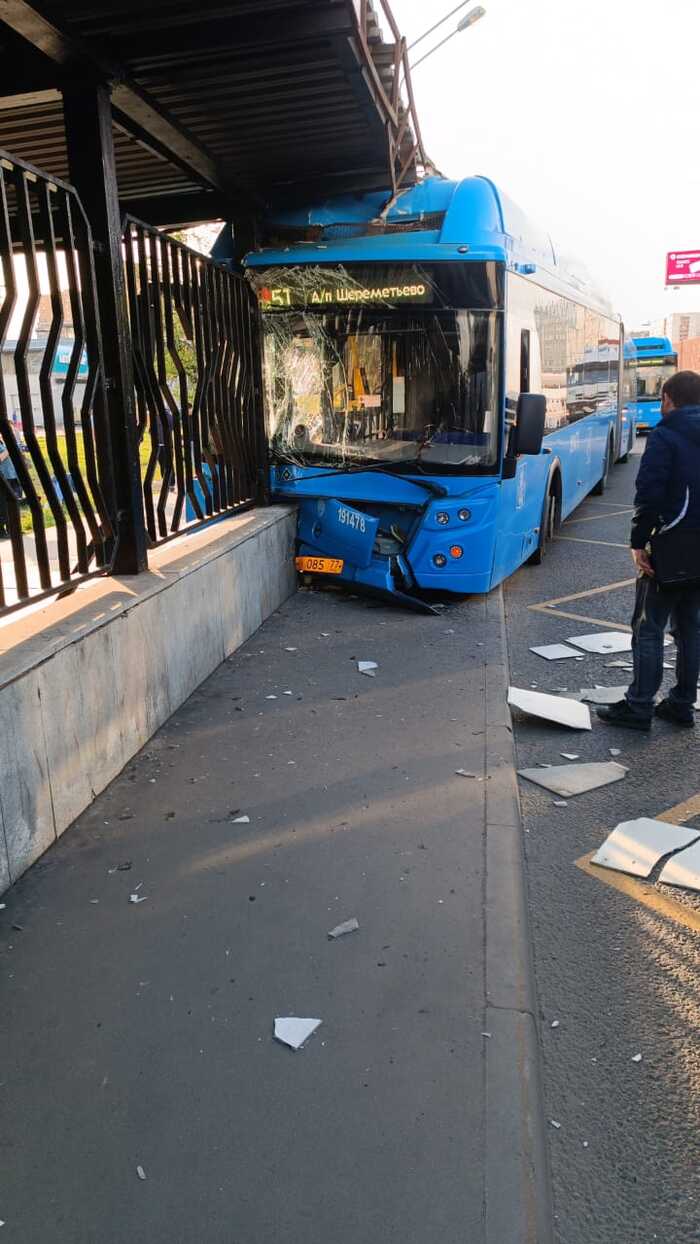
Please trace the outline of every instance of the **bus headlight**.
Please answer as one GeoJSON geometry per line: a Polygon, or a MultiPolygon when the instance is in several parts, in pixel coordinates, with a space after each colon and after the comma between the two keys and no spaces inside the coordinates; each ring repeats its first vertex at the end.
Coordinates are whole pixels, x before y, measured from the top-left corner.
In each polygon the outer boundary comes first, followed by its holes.
{"type": "Polygon", "coordinates": [[[434,565],[439,568],[443,568],[447,563],[447,559],[444,554],[439,553],[434,555],[433,560],[434,565]]]}
{"type": "Polygon", "coordinates": [[[449,513],[442,511],[436,513],[436,519],[437,523],[441,525],[445,525],[449,523],[449,513]]]}
{"type": "Polygon", "coordinates": [[[467,522],[471,517],[471,511],[467,508],[461,508],[458,513],[459,520],[463,522],[467,522]]]}

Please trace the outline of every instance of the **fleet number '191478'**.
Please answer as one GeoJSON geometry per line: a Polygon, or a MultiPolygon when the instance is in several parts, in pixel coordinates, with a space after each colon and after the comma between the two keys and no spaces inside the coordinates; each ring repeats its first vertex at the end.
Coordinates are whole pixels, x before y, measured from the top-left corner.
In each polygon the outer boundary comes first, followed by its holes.
{"type": "Polygon", "coordinates": [[[364,516],[356,512],[340,506],[338,512],[338,520],[340,524],[348,526],[363,533],[366,533],[366,522],[364,516]]]}

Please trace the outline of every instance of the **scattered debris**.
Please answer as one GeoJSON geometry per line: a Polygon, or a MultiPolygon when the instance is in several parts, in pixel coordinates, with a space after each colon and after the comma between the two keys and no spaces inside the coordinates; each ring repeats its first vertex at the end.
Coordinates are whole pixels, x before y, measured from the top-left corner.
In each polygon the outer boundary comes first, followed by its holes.
{"type": "Polygon", "coordinates": [[[530,651],[539,656],[547,660],[559,660],[580,655],[576,649],[572,648],[565,644],[552,644],[539,647],[532,647],[530,651]]]}
{"type": "Polygon", "coordinates": [[[274,1020],[274,1035],[275,1039],[295,1050],[299,1050],[308,1039],[322,1023],[321,1019],[290,1017],[281,1017],[274,1020]]]}
{"type": "Polygon", "coordinates": [[[144,1181],[148,1178],[147,1177],[143,1167],[141,1165],[137,1165],[136,1170],[139,1180],[144,1181]]]}
{"type": "Polygon", "coordinates": [[[613,870],[644,878],[648,877],[663,857],[690,845],[700,837],[699,831],[648,818],[640,818],[618,824],[592,858],[591,863],[613,870]]]}
{"type": "Polygon", "coordinates": [[[508,704],[530,715],[575,729],[592,729],[590,711],[587,706],[573,700],[510,686],[508,692],[508,704]]]}
{"type": "Polygon", "coordinates": [[[602,654],[631,651],[631,633],[610,631],[612,632],[594,633],[569,638],[568,642],[587,652],[602,654]]]}
{"type": "MultiPolygon", "coordinates": [[[[569,638],[567,642],[585,651],[604,655],[627,651],[631,651],[632,632],[612,632],[593,633],[569,638]]],[[[671,636],[666,636],[664,640],[665,647],[672,643],[671,636]]]]}
{"type": "Polygon", "coordinates": [[[328,932],[328,938],[334,940],[352,932],[359,930],[359,923],[357,919],[353,917],[338,925],[328,932]]]}
{"type": "Polygon", "coordinates": [[[250,817],[247,815],[241,815],[243,816],[236,817],[233,821],[234,824],[250,824],[250,817]]]}
{"type": "Polygon", "coordinates": [[[330,636],[331,633],[324,632],[321,632],[319,636],[325,638],[330,636]]]}
{"type": "Polygon", "coordinates": [[[375,672],[378,668],[378,664],[372,661],[358,661],[358,671],[366,676],[375,677],[375,672]]]}
{"type": "Polygon", "coordinates": [[[551,1028],[554,1029],[558,1028],[560,1025],[560,1021],[556,1020],[553,1020],[551,1024],[551,1028]]]}
{"type": "Polygon", "coordinates": [[[132,861],[125,861],[117,865],[116,871],[127,871],[131,870],[132,866],[132,861]]]}
{"type": "Polygon", "coordinates": [[[619,756],[621,753],[621,749],[617,748],[610,748],[609,750],[609,754],[614,757],[619,756]]]}
{"type": "Polygon", "coordinates": [[[535,768],[518,770],[519,775],[563,797],[571,797],[619,781],[625,777],[629,770],[614,761],[606,762],[588,762],[558,766],[552,766],[546,770],[535,768]]]}
{"type": "Polygon", "coordinates": [[[581,699],[586,702],[601,705],[615,704],[621,701],[624,697],[627,690],[627,686],[597,686],[594,688],[585,688],[581,690],[581,699]]]}
{"type": "Polygon", "coordinates": [[[298,648],[294,647],[287,647],[286,646],[285,651],[290,652],[296,652],[298,648]]]}
{"type": "Polygon", "coordinates": [[[470,772],[463,770],[465,769],[460,768],[455,771],[455,774],[462,777],[472,779],[477,779],[477,774],[470,772]]]}
{"type": "Polygon", "coordinates": [[[490,1032],[485,1031],[481,1033],[482,1037],[483,1037],[487,1039],[491,1039],[492,1037],[492,1033],[490,1032]]]}
{"type": "Polygon", "coordinates": [[[632,671],[634,667],[632,662],[618,659],[610,662],[606,662],[605,668],[617,668],[632,671]]]}
{"type": "Polygon", "coordinates": [[[276,700],[277,696],[274,694],[269,694],[264,697],[268,700],[276,700]]]}
{"type": "Polygon", "coordinates": [[[551,1126],[558,1130],[561,1128],[561,1123],[555,1120],[551,1119],[550,1122],[551,1126]]]}
{"type": "Polygon", "coordinates": [[[292,696],[293,694],[294,693],[290,690],[286,690],[282,693],[287,696],[292,696]]]}
{"type": "Polygon", "coordinates": [[[565,800],[553,800],[553,806],[560,807],[568,807],[568,802],[565,800]]]}
{"type": "Polygon", "coordinates": [[[571,753],[563,753],[563,752],[559,754],[563,758],[570,761],[575,761],[579,759],[579,754],[571,753]]]}
{"type": "Polygon", "coordinates": [[[129,896],[129,902],[135,904],[141,903],[147,900],[147,896],[141,896],[137,893],[131,893],[129,896]]]}
{"type": "Polygon", "coordinates": [[[642,1061],[643,1057],[641,1053],[638,1053],[633,1056],[632,1055],[631,1061],[635,1063],[639,1063],[642,1061]]]}
{"type": "Polygon", "coordinates": [[[659,877],[659,881],[668,885],[681,887],[700,892],[700,844],[696,843],[671,859],[666,863],[659,877]]]}

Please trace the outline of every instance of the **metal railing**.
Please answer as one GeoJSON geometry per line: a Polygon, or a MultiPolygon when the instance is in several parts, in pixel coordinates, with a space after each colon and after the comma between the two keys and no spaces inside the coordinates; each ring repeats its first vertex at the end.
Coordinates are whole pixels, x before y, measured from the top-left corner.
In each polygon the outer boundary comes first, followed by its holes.
{"type": "Polygon", "coordinates": [[[407,46],[394,17],[388,0],[354,0],[358,36],[373,88],[384,113],[393,193],[395,197],[409,175],[415,180],[419,166],[430,167],[423,143],[413,91],[407,46]],[[383,42],[378,16],[379,8],[394,42],[389,44],[383,42]]]}
{"type": "Polygon", "coordinates": [[[260,403],[261,388],[256,306],[243,278],[172,237],[128,216],[124,223],[124,253],[146,527],[152,543],[161,542],[216,515],[245,509],[261,501],[265,487],[265,445],[260,403]]]}
{"type": "Polygon", "coordinates": [[[115,509],[108,424],[103,403],[103,371],[90,226],[74,189],[5,152],[0,152],[0,507],[0,612],[4,613],[76,583],[107,568],[112,553],[115,509]]]}

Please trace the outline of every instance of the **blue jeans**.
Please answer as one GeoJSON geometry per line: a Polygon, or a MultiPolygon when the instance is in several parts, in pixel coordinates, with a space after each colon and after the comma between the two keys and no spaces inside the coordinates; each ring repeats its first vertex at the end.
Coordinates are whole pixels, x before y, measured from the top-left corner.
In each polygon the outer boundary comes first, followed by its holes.
{"type": "Polygon", "coordinates": [[[677,648],[676,681],[667,698],[683,713],[692,712],[698,696],[697,684],[700,671],[700,587],[663,588],[652,578],[643,575],[637,580],[635,606],[632,622],[632,648],[634,667],[634,679],[626,694],[628,705],[640,717],[651,718],[656,696],[663,679],[663,645],[665,630],[669,620],[677,648]]]}

